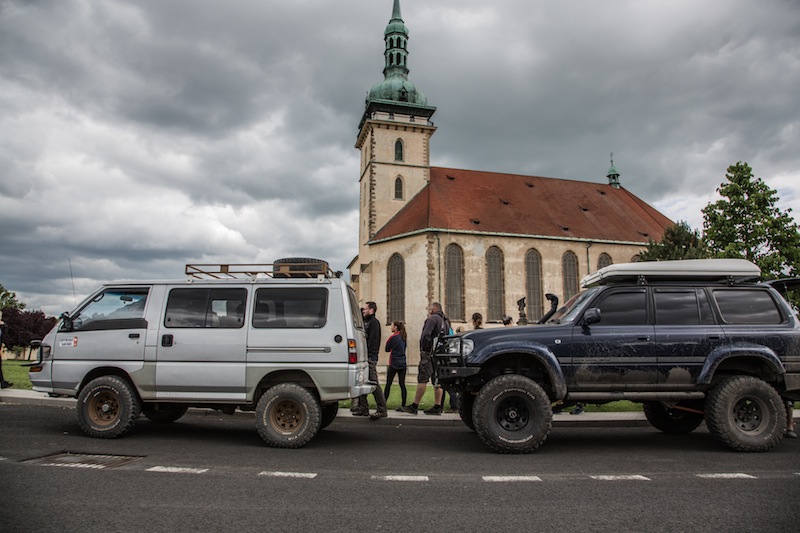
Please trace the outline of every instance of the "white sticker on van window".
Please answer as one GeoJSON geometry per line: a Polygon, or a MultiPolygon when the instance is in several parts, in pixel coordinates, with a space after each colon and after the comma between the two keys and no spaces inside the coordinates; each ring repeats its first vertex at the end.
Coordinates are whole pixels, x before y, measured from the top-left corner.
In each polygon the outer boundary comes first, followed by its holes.
{"type": "Polygon", "coordinates": [[[59,347],[65,348],[68,347],[77,347],[78,343],[78,337],[74,337],[70,338],[64,338],[60,339],[59,343],[59,347]]]}

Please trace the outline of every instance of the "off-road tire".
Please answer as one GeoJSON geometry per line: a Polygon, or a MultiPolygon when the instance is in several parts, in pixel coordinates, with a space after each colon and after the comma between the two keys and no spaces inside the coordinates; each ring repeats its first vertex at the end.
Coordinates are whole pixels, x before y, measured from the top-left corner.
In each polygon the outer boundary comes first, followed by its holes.
{"type": "Polygon", "coordinates": [[[188,406],[177,404],[161,404],[157,406],[146,406],[142,409],[144,414],[147,419],[156,424],[168,424],[176,421],[182,417],[188,410],[188,406]]]}
{"type": "Polygon", "coordinates": [[[668,434],[686,434],[692,432],[702,423],[704,418],[703,414],[686,411],[680,409],[670,408],[659,402],[648,402],[643,404],[643,410],[646,417],[652,426],[661,431],[668,434]]]}
{"type": "Polygon", "coordinates": [[[475,427],[473,419],[473,415],[475,400],[476,396],[470,392],[462,392],[461,401],[459,411],[460,418],[469,429],[474,431],[475,427]]]}
{"type": "Polygon", "coordinates": [[[321,406],[321,418],[320,429],[323,429],[330,425],[335,419],[338,413],[339,407],[338,402],[321,406]]]}
{"type": "Polygon", "coordinates": [[[507,374],[494,378],[481,388],[475,400],[473,411],[474,428],[483,442],[495,451],[501,453],[529,453],[533,451],[546,440],[552,426],[552,416],[551,403],[544,391],[535,381],[521,375],[507,374]]]}
{"type": "Polygon", "coordinates": [[[293,383],[281,383],[270,388],[261,396],[256,407],[256,423],[258,432],[264,441],[270,446],[280,448],[300,448],[312,440],[319,430],[321,425],[321,410],[318,400],[308,389],[293,383]]]}
{"type": "Polygon", "coordinates": [[[770,450],[782,439],[785,428],[786,416],[784,403],[776,390],[763,380],[750,376],[733,376],[724,379],[712,388],[707,395],[705,414],[707,427],[712,434],[725,445],[739,452],[762,452],[770,450]]]}
{"type": "Polygon", "coordinates": [[[117,438],[133,428],[141,413],[141,402],[133,386],[125,379],[115,376],[103,376],[94,379],[81,389],[77,399],[77,414],[79,426],[88,436],[96,438],[117,438]]]}

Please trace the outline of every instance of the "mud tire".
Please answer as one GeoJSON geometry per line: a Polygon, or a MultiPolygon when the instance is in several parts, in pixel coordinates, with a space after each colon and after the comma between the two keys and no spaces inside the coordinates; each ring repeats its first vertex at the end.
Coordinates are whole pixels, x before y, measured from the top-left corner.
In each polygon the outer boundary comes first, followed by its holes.
{"type": "Polygon", "coordinates": [[[711,433],[726,446],[741,452],[762,452],[770,450],[782,439],[786,422],[785,406],[778,392],[766,382],[753,376],[733,376],[724,379],[708,392],[706,403],[706,423],[711,433]]]}
{"type": "Polygon", "coordinates": [[[339,407],[338,403],[334,403],[321,406],[321,418],[320,429],[323,429],[329,426],[335,419],[338,413],[339,407]]]}
{"type": "Polygon", "coordinates": [[[659,402],[648,402],[643,404],[643,410],[646,417],[652,426],[661,431],[668,434],[684,434],[691,433],[703,422],[704,418],[702,414],[685,411],[678,409],[669,408],[659,402]]]}
{"type": "Polygon", "coordinates": [[[77,399],[77,414],[79,426],[89,437],[110,439],[119,437],[133,428],[141,413],[142,407],[141,402],[133,386],[125,379],[115,376],[102,376],[91,381],[81,389],[77,399]]]}
{"type": "Polygon", "coordinates": [[[144,408],[143,412],[146,418],[155,424],[168,424],[176,421],[186,414],[188,410],[188,406],[177,404],[161,404],[157,406],[149,406],[144,408]]]}
{"type": "Polygon", "coordinates": [[[473,414],[476,395],[469,392],[463,392],[459,409],[459,414],[461,419],[470,430],[474,431],[475,427],[473,419],[473,414]]]}
{"type": "Polygon", "coordinates": [[[321,426],[321,408],[317,399],[308,389],[293,383],[282,383],[269,388],[259,400],[256,409],[256,423],[258,432],[262,438],[269,446],[279,448],[299,448],[311,441],[318,432],[321,426]]]}
{"type": "Polygon", "coordinates": [[[494,378],[481,388],[475,400],[473,415],[474,428],[484,443],[497,452],[513,454],[530,453],[540,446],[547,438],[552,426],[552,417],[551,402],[541,387],[531,379],[520,375],[507,374],[494,378]]]}

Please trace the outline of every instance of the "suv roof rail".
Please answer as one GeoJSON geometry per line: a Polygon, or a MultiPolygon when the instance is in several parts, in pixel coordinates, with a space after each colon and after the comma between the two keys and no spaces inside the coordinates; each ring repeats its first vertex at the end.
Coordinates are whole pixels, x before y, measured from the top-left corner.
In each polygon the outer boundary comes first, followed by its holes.
{"type": "Polygon", "coordinates": [[[320,260],[281,260],[268,264],[185,264],[185,273],[190,280],[197,279],[217,279],[254,280],[260,278],[313,278],[322,277],[329,278],[338,277],[338,273],[332,271],[327,262],[320,260]]]}
{"type": "Polygon", "coordinates": [[[752,262],[742,259],[694,259],[690,260],[658,261],[613,264],[603,268],[581,279],[581,286],[585,287],[630,281],[634,280],[641,285],[651,281],[690,280],[726,283],[731,285],[740,282],[758,279],[761,274],[760,268],[752,262]]]}

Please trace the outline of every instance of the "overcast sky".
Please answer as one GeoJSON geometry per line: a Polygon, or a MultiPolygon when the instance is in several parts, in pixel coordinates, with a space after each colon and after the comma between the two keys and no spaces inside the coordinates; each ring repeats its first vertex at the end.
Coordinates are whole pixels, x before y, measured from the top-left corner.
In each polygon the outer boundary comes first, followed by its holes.
{"type": "MultiPolygon", "coordinates": [[[[182,277],[186,262],[268,262],[286,256],[321,257],[343,270],[357,253],[359,153],[353,148],[367,90],[383,78],[383,32],[392,12],[392,0],[0,0],[0,283],[32,307],[54,315],[72,307],[105,280],[182,277]]],[[[432,165],[604,182],[612,150],[622,185],[672,218],[702,228],[701,208],[712,201],[729,165],[745,160],[781,196],[780,206],[800,212],[800,6],[799,0],[401,0],[402,14],[409,31],[410,78],[437,109],[430,157],[432,165]]]]}

